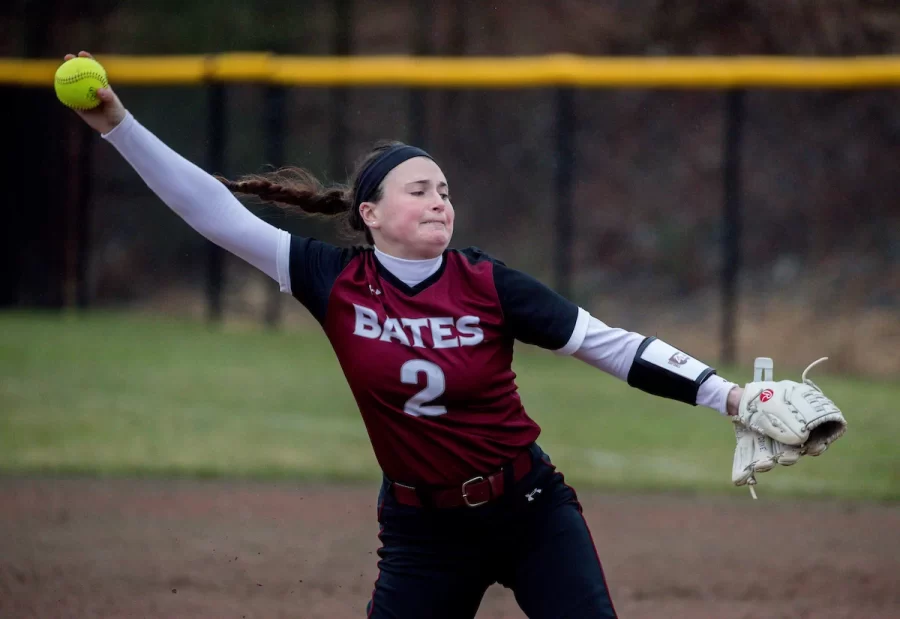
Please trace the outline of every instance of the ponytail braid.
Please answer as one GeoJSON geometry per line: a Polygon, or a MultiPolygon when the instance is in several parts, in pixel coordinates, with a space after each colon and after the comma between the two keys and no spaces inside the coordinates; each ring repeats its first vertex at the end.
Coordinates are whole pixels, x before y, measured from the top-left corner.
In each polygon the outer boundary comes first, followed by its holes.
{"type": "MultiPolygon", "coordinates": [[[[298,167],[286,167],[268,173],[247,175],[235,180],[216,177],[227,188],[235,194],[252,195],[261,201],[273,204],[290,214],[325,217],[337,219],[344,235],[349,238],[357,238],[361,232],[369,244],[375,244],[370,233],[353,201],[353,190],[363,169],[383,151],[399,142],[380,142],[359,162],[349,184],[326,187],[309,171],[298,167]]],[[[371,200],[377,202],[383,197],[380,186],[371,200]]]]}

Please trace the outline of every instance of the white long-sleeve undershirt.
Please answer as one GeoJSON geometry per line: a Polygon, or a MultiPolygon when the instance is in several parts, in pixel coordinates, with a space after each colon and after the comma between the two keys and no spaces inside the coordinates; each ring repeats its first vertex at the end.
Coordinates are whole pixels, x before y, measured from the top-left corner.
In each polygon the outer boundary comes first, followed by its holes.
{"type": "Polygon", "coordinates": [[[129,112],[122,122],[102,137],[113,144],[157,196],[201,235],[254,266],[276,281],[283,292],[290,292],[289,261],[290,235],[257,217],[242,205],[222,183],[174,151],[138,122],[129,112]]]}
{"type": "MultiPolygon", "coordinates": [[[[166,145],[128,113],[120,124],[102,137],[112,144],[161,200],[204,237],[259,269],[278,283],[282,292],[291,293],[289,264],[290,254],[290,234],[265,222],[246,209],[223,184],[166,145]]],[[[583,339],[572,356],[622,380],[626,380],[638,347],[645,336],[609,326],[590,316],[583,339]]],[[[376,248],[375,255],[384,267],[407,285],[414,286],[433,274],[440,267],[441,259],[423,260],[406,260],[387,255],[376,248]]],[[[727,393],[736,385],[714,374],[700,386],[696,403],[725,414],[727,393]]],[[[579,319],[576,330],[584,329],[583,320],[579,319]]]]}

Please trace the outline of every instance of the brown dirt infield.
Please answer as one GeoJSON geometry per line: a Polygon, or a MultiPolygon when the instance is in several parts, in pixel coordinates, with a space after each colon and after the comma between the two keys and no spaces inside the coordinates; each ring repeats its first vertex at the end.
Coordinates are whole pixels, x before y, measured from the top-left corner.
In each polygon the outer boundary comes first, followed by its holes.
{"type": "MultiPolygon", "coordinates": [[[[375,487],[207,481],[61,480],[0,478],[0,617],[280,618],[328,619],[361,618],[376,575],[375,487]]],[[[900,618],[899,505],[767,499],[628,494],[580,493],[621,618],[900,618]]],[[[478,618],[522,618],[510,592],[495,585],[488,592],[478,618]]]]}

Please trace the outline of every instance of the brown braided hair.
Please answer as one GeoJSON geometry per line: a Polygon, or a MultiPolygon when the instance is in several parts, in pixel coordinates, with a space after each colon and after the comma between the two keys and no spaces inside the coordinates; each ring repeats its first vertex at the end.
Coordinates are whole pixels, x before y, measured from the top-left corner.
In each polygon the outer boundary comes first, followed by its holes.
{"type": "MultiPolygon", "coordinates": [[[[215,177],[235,194],[253,195],[263,202],[270,203],[281,208],[289,215],[317,216],[337,219],[343,235],[349,238],[357,238],[360,233],[364,233],[367,244],[373,245],[374,241],[358,210],[353,203],[354,191],[362,171],[384,151],[402,143],[394,141],[384,141],[378,143],[358,161],[347,184],[338,184],[327,187],[308,170],[297,167],[285,167],[269,172],[242,176],[235,181],[220,177],[215,177]]],[[[383,187],[379,186],[370,201],[377,202],[383,197],[383,187]]]]}

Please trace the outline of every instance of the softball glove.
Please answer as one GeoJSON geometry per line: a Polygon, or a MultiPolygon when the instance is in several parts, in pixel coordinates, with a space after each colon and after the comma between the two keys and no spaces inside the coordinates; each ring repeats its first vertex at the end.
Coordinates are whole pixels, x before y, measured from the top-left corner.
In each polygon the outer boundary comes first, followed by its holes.
{"type": "Polygon", "coordinates": [[[828,358],[822,358],[808,366],[802,374],[800,383],[789,380],[752,382],[745,386],[736,419],[747,428],[786,446],[798,448],[800,455],[818,456],[846,432],[847,422],[839,409],[807,375],[810,369],[828,358]]]}
{"type": "Polygon", "coordinates": [[[734,419],[733,424],[737,443],[733,458],[732,481],[736,486],[751,485],[756,485],[755,474],[766,472],[778,465],[789,466],[795,464],[800,458],[802,454],[801,448],[781,443],[763,434],[742,425],[739,420],[734,419]]]}

